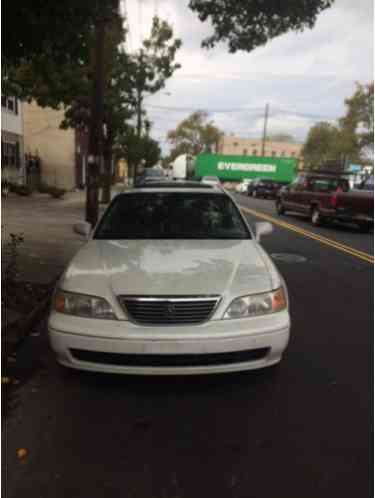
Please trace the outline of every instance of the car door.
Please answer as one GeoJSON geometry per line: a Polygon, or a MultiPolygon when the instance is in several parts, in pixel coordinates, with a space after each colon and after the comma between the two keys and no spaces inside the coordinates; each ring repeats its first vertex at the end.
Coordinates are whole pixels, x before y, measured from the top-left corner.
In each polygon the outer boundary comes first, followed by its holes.
{"type": "Polygon", "coordinates": [[[299,211],[305,214],[309,214],[311,209],[311,203],[313,196],[313,187],[314,183],[312,178],[304,177],[302,182],[300,183],[299,188],[298,201],[299,207],[299,211]]]}
{"type": "Polygon", "coordinates": [[[282,202],[285,209],[289,209],[294,211],[298,211],[299,186],[303,181],[303,177],[299,176],[291,183],[287,190],[283,192],[282,197],[282,202]]]}

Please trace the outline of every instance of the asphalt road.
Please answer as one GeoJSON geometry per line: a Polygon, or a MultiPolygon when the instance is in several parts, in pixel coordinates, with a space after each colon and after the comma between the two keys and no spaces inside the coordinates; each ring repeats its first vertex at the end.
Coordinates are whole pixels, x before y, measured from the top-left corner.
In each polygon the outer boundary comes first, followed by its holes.
{"type": "MultiPolygon", "coordinates": [[[[64,373],[56,364],[47,344],[45,328],[42,324],[20,351],[12,373],[21,383],[13,387],[7,405],[6,445],[2,448],[6,456],[6,498],[118,497],[131,498],[268,498],[272,497],[289,498],[366,498],[372,496],[373,369],[373,265],[355,255],[275,224],[275,231],[263,239],[264,248],[271,254],[293,255],[287,262],[276,256],[275,261],[287,282],[291,299],[292,333],[290,345],[279,369],[210,377],[168,378],[142,378],[79,373],[64,373]],[[16,452],[21,447],[27,449],[27,457],[18,460],[16,452]]],[[[285,221],[365,253],[372,253],[373,234],[359,234],[354,228],[312,228],[308,221],[295,217],[286,217],[285,221]]],[[[241,198],[240,202],[249,209],[274,216],[272,202],[241,198]]],[[[262,221],[247,213],[251,223],[262,221]]]]}

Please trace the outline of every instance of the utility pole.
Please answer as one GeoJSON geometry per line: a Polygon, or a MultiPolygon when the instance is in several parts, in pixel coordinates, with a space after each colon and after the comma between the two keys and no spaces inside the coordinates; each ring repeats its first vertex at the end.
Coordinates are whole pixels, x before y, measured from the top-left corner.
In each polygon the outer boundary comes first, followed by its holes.
{"type": "Polygon", "coordinates": [[[263,135],[262,142],[262,155],[264,158],[265,154],[265,149],[267,130],[267,126],[269,110],[269,105],[267,102],[265,110],[264,125],[263,135]]]}
{"type": "Polygon", "coordinates": [[[96,20],[95,27],[94,66],[94,79],[91,100],[91,118],[89,134],[88,159],[88,167],[86,201],[86,221],[90,222],[92,227],[96,225],[98,219],[99,207],[99,194],[99,185],[100,171],[103,153],[103,136],[104,80],[104,52],[105,30],[106,21],[103,15],[96,20]]]}

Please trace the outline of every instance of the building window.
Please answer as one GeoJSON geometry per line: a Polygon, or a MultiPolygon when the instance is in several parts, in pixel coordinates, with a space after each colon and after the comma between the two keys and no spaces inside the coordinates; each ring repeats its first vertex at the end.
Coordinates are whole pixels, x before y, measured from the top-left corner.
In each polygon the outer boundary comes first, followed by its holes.
{"type": "Polygon", "coordinates": [[[276,151],[272,151],[272,157],[275,157],[276,155],[276,151]]]}
{"type": "Polygon", "coordinates": [[[238,146],[238,142],[234,142],[233,145],[234,147],[238,146]]]}
{"type": "Polygon", "coordinates": [[[248,149],[244,148],[246,149],[243,149],[243,154],[245,157],[248,153],[248,149]]]}
{"type": "Polygon", "coordinates": [[[1,152],[2,166],[19,166],[20,162],[19,148],[19,144],[16,142],[10,142],[2,141],[1,146],[1,152]]]}
{"type": "Polygon", "coordinates": [[[257,149],[253,149],[252,154],[254,156],[256,156],[258,153],[257,149]]]}
{"type": "Polygon", "coordinates": [[[282,157],[286,156],[285,155],[285,151],[282,151],[281,154],[282,157]]]}
{"type": "Polygon", "coordinates": [[[18,102],[16,98],[14,97],[8,97],[2,96],[1,103],[3,108],[15,114],[18,114],[18,102]]]}
{"type": "Polygon", "coordinates": [[[294,157],[295,157],[296,153],[293,151],[292,153],[291,151],[291,156],[294,157]]]}

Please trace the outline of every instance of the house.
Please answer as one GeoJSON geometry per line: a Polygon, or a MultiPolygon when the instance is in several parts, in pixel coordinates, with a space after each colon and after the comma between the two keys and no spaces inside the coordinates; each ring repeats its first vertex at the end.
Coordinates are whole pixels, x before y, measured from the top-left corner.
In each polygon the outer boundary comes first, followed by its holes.
{"type": "Polygon", "coordinates": [[[64,109],[55,110],[50,108],[42,108],[34,102],[24,105],[24,138],[26,158],[40,158],[40,181],[45,184],[71,190],[86,183],[87,151],[87,132],[83,131],[76,132],[72,129],[61,129],[60,125],[64,118],[64,109]]]}
{"type": "Polygon", "coordinates": [[[24,183],[25,179],[24,141],[23,110],[23,104],[17,98],[13,97],[2,96],[1,101],[2,106],[1,111],[1,144],[2,178],[15,183],[24,183]]]}
{"type": "Polygon", "coordinates": [[[300,169],[303,165],[303,158],[301,154],[303,145],[299,143],[289,142],[266,141],[264,153],[263,155],[263,143],[261,139],[257,139],[237,137],[233,135],[224,135],[219,141],[217,149],[218,154],[229,155],[254,156],[296,158],[300,169]]]}

